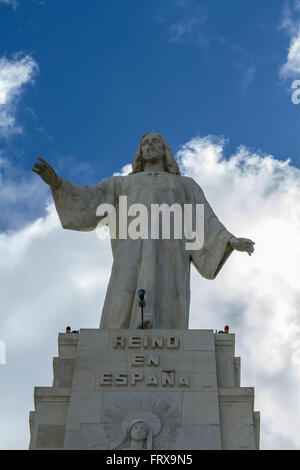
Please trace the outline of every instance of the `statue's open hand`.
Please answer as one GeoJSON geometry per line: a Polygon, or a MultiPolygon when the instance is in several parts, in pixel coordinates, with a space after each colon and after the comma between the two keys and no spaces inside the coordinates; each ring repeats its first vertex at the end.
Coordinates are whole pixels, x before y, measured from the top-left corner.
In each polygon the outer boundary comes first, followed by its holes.
{"type": "Polygon", "coordinates": [[[48,184],[54,189],[58,187],[59,183],[59,178],[52,166],[42,158],[38,157],[39,162],[36,162],[32,171],[36,173],[48,184]]]}
{"type": "Polygon", "coordinates": [[[231,247],[235,250],[243,252],[247,252],[249,255],[250,257],[254,250],[254,246],[255,242],[252,241],[252,240],[244,238],[237,238],[233,237],[232,239],[231,237],[230,243],[231,247]]]}

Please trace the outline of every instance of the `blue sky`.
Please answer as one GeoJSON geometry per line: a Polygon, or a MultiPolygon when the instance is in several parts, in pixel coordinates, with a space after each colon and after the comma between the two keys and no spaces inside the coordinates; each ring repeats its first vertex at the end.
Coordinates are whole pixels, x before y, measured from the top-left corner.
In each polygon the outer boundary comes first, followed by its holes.
{"type": "Polygon", "coordinates": [[[15,10],[6,4],[0,5],[1,55],[11,59],[16,52],[30,55],[39,67],[34,86],[28,86],[22,97],[17,116],[24,130],[21,136],[12,135],[9,140],[2,143],[16,163],[29,172],[36,155],[42,155],[56,166],[61,166],[65,176],[72,175],[72,171],[64,161],[65,156],[75,163],[89,162],[90,171],[76,175],[76,182],[88,184],[108,176],[130,160],[135,151],[138,139],[144,133],[155,128],[164,134],[174,151],[194,135],[222,135],[229,139],[228,154],[240,144],[269,153],[280,159],[291,157],[296,165],[300,164],[299,140],[300,108],[291,103],[290,94],[291,80],[280,80],[279,71],[286,59],[290,39],[285,30],[281,27],[284,1],[270,0],[248,2],[216,0],[162,0],[147,2],[139,0],[81,1],[45,1],[23,0],[15,10]]]}
{"type": "Polygon", "coordinates": [[[182,173],[192,177],[200,184],[218,216],[232,233],[252,239],[257,243],[254,256],[233,255],[215,281],[206,281],[192,271],[190,328],[220,329],[227,323],[236,335],[236,354],[242,358],[242,386],[255,386],[255,409],[261,411],[261,446],[265,449],[299,449],[300,421],[299,389],[300,385],[300,250],[299,241],[300,219],[300,105],[292,102],[292,83],[300,78],[300,0],[84,0],[0,0],[0,339],[7,345],[7,364],[0,366],[0,449],[29,448],[28,412],[33,409],[33,386],[49,386],[52,382],[52,357],[57,355],[57,334],[70,324],[74,328],[97,328],[111,268],[112,258],[109,243],[100,243],[95,235],[62,230],[48,188],[31,169],[38,155],[48,160],[61,175],[79,184],[93,184],[117,172],[132,161],[141,135],[156,130],[162,133],[180,162],[182,173]]]}

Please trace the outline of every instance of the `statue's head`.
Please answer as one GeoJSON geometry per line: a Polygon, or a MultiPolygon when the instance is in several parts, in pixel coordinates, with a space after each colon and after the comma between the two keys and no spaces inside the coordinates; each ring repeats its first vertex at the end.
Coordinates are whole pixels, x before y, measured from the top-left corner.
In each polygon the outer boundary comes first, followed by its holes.
{"type": "Polygon", "coordinates": [[[139,442],[144,441],[147,439],[148,433],[148,428],[145,422],[141,420],[136,420],[131,423],[131,424],[128,430],[128,434],[130,438],[134,441],[139,442]]]}
{"type": "Polygon", "coordinates": [[[161,134],[157,132],[152,133],[143,135],[141,139],[135,156],[133,160],[132,167],[132,173],[136,173],[140,172],[144,170],[144,165],[146,161],[156,162],[160,159],[163,159],[164,169],[165,171],[173,174],[180,175],[180,171],[177,163],[174,158],[174,155],[166,141],[161,134]]]}

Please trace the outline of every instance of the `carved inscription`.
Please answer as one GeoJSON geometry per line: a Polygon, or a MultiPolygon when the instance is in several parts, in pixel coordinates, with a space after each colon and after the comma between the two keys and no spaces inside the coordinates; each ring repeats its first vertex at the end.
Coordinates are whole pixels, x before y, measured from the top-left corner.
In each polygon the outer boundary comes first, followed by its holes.
{"type": "Polygon", "coordinates": [[[139,349],[161,349],[165,348],[170,349],[178,349],[180,345],[179,341],[179,337],[175,335],[163,336],[154,336],[147,335],[143,336],[130,336],[127,338],[124,336],[113,336],[113,348],[119,348],[124,349],[127,347],[130,349],[134,348],[139,349]]]}
{"type": "Polygon", "coordinates": [[[130,356],[130,365],[134,367],[137,371],[124,372],[112,372],[108,369],[100,374],[99,385],[107,387],[115,385],[119,387],[126,386],[135,386],[140,383],[145,383],[147,387],[155,388],[159,386],[166,387],[190,387],[190,380],[187,374],[180,373],[176,373],[175,369],[163,370],[159,370],[161,362],[161,354],[163,354],[163,350],[169,350],[180,349],[180,338],[176,335],[161,336],[146,334],[148,335],[117,336],[113,336],[112,341],[112,348],[126,352],[126,350],[133,353],[130,356]]]}

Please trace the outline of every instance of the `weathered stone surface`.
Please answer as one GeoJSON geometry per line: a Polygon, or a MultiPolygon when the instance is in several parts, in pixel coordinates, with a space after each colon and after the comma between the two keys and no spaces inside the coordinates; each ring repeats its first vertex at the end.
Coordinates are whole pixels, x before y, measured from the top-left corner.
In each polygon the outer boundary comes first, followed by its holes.
{"type": "Polygon", "coordinates": [[[71,392],[71,388],[36,387],[34,396],[35,406],[35,412],[30,414],[30,431],[31,435],[30,444],[30,449],[46,448],[50,449],[63,448],[64,439],[68,413],[69,409],[69,404],[71,392]]]}
{"type": "Polygon", "coordinates": [[[38,425],[36,443],[37,448],[44,449],[62,449],[64,441],[65,433],[65,425],[38,425]]]}
{"type": "Polygon", "coordinates": [[[249,387],[225,388],[219,389],[220,415],[223,444],[223,448],[228,449],[244,449],[253,450],[258,448],[259,440],[259,425],[256,424],[259,422],[259,414],[253,412],[254,394],[254,389],[249,387]]]}
{"type": "Polygon", "coordinates": [[[239,387],[239,358],[234,358],[234,334],[214,334],[212,330],[88,330],[81,330],[80,335],[59,335],[61,356],[55,359],[53,387],[36,387],[35,392],[35,411],[30,414],[31,439],[30,448],[99,449],[120,449],[134,448],[139,442],[135,440],[136,426],[144,426],[146,436],[142,444],[145,449],[259,449],[259,413],[253,411],[254,395],[253,387],[239,387]]]}
{"type": "Polygon", "coordinates": [[[184,424],[204,426],[216,425],[220,425],[219,409],[218,402],[218,396],[217,392],[185,392],[183,395],[182,411],[183,413],[183,422],[184,424]]]}

